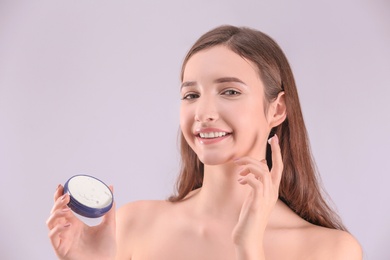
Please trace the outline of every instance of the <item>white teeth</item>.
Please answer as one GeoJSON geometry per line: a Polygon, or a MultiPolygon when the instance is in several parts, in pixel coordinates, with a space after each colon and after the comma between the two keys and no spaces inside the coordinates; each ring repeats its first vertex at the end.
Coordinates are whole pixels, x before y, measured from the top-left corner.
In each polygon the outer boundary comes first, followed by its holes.
{"type": "Polygon", "coordinates": [[[201,138],[213,138],[225,136],[228,133],[224,132],[210,132],[206,133],[201,133],[199,134],[201,138]]]}

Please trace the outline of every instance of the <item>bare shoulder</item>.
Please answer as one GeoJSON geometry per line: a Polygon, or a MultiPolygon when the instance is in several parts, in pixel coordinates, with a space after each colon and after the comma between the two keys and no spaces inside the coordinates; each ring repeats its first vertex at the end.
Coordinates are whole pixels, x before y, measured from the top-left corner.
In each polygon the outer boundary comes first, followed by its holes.
{"type": "Polygon", "coordinates": [[[141,200],[139,201],[131,202],[126,204],[119,208],[117,212],[121,215],[125,215],[137,212],[143,214],[141,213],[145,213],[145,211],[154,210],[164,207],[171,203],[170,202],[163,200],[141,200]]]}
{"type": "Polygon", "coordinates": [[[269,236],[272,244],[269,244],[269,255],[271,259],[307,259],[326,260],[330,259],[335,260],[342,260],[346,259],[351,260],[361,260],[363,256],[361,247],[357,240],[348,232],[334,229],[317,226],[307,222],[307,224],[274,230],[269,236]],[[280,250],[281,244],[282,246],[286,250],[280,250]]]}
{"type": "Polygon", "coordinates": [[[130,259],[140,237],[150,232],[156,220],[161,213],[166,211],[166,209],[171,203],[167,201],[159,201],[137,201],[126,204],[117,210],[116,215],[117,259],[130,259]]]}
{"type": "Polygon", "coordinates": [[[359,260],[363,258],[362,248],[357,240],[349,233],[345,231],[327,228],[312,225],[312,227],[307,230],[309,233],[309,237],[313,238],[313,242],[317,248],[318,256],[321,256],[320,259],[332,259],[339,260],[344,259],[359,260]]]}
{"type": "Polygon", "coordinates": [[[126,204],[117,210],[117,224],[123,228],[138,225],[142,223],[146,223],[150,221],[160,212],[165,210],[171,203],[167,201],[159,200],[145,200],[133,202],[126,204]]]}
{"type": "Polygon", "coordinates": [[[273,219],[272,226],[270,226],[268,233],[267,245],[269,249],[268,252],[270,259],[311,259],[324,260],[330,259],[339,260],[337,259],[361,260],[363,256],[362,250],[358,241],[349,233],[345,231],[317,226],[301,218],[283,203],[278,202],[273,219]],[[280,250],[281,244],[285,250],[280,250]]]}

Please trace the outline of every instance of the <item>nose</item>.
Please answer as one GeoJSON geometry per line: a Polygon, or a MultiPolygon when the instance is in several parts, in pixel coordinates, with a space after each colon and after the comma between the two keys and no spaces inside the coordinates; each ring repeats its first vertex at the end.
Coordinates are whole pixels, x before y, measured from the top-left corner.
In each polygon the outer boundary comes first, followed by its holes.
{"type": "Polygon", "coordinates": [[[219,116],[218,115],[217,106],[215,101],[211,98],[207,98],[203,96],[204,97],[200,97],[197,103],[197,106],[195,114],[195,121],[202,122],[212,122],[217,120],[219,116]]]}

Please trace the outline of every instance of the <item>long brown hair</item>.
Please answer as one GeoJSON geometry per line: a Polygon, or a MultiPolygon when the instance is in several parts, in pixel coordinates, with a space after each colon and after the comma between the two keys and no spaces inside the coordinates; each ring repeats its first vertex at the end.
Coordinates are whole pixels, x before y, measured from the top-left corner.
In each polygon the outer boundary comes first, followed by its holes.
{"type": "MultiPolygon", "coordinates": [[[[187,62],[196,52],[218,45],[224,45],[239,55],[257,65],[258,71],[265,87],[265,98],[268,103],[275,99],[281,91],[285,91],[285,97],[287,116],[284,122],[273,129],[269,135],[278,134],[284,166],[279,193],[279,198],[283,201],[295,212],[304,219],[314,224],[335,229],[346,230],[337,214],[329,206],[324,198],[325,193],[320,187],[314,161],[310,149],[307,133],[302,114],[295,82],[288,60],[281,49],[275,41],[265,34],[259,31],[244,27],[236,27],[227,25],[218,27],[206,33],[197,40],[186,56],[182,65],[181,80],[187,62]]],[[[181,132],[180,140],[181,156],[181,171],[176,185],[177,194],[168,198],[172,202],[176,202],[185,198],[189,192],[202,186],[203,180],[203,170],[204,166],[195,153],[190,147],[181,132]]],[[[267,161],[270,168],[272,167],[271,152],[268,144],[267,149],[267,161]]]]}

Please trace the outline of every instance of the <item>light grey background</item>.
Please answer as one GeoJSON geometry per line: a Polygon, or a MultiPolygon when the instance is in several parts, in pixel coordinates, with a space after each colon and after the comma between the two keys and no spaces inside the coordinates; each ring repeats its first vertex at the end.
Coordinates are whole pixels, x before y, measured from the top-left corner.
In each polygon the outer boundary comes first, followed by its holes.
{"type": "Polygon", "coordinates": [[[290,60],[297,82],[314,155],[325,186],[349,229],[362,244],[367,259],[389,259],[390,223],[389,185],[390,113],[390,5],[388,0],[254,1],[199,0],[193,1],[150,1],[40,0],[34,1],[0,0],[0,208],[0,259],[54,259],[45,224],[52,204],[52,195],[58,183],[63,183],[74,174],[85,173],[92,174],[115,186],[116,205],[140,199],[163,199],[171,194],[178,167],[177,137],[179,118],[179,72],[182,59],[191,45],[203,32],[222,24],[244,25],[259,29],[271,35],[281,46],[290,60]]]}

